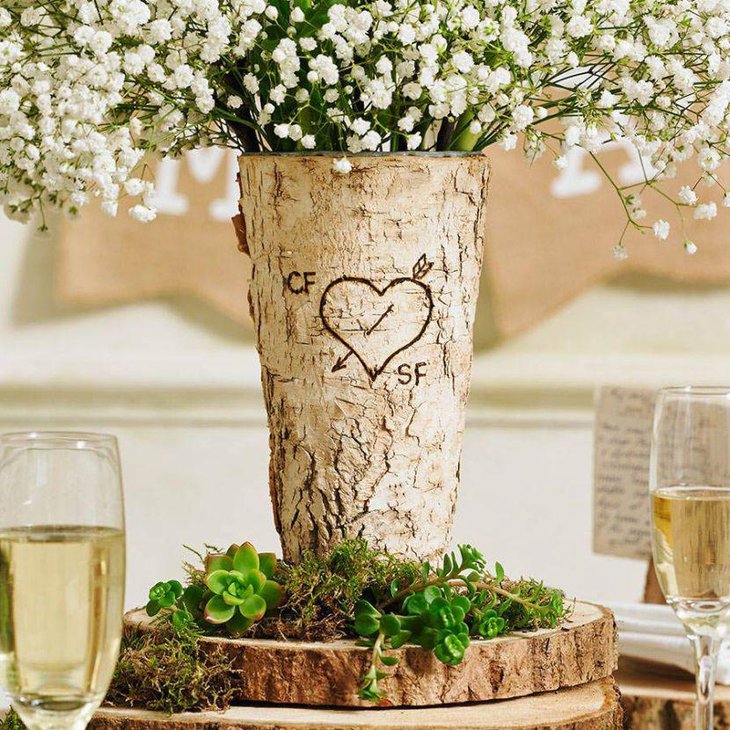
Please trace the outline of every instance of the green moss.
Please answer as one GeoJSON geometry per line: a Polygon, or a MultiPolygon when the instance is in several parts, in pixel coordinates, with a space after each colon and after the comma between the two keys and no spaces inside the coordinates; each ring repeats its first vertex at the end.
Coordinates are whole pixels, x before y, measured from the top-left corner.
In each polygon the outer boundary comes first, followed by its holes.
{"type": "Polygon", "coordinates": [[[353,622],[355,604],[363,597],[377,601],[387,595],[393,582],[400,587],[407,586],[419,576],[419,564],[402,560],[382,551],[371,549],[363,539],[348,539],[336,546],[326,555],[320,558],[310,551],[304,554],[300,563],[294,566],[281,564],[275,577],[285,588],[285,603],[277,616],[265,619],[256,626],[255,635],[261,637],[313,640],[333,639],[353,633],[346,628],[353,622]]]}
{"type": "MultiPolygon", "coordinates": [[[[198,636],[189,630],[179,632],[167,624],[161,624],[153,631],[141,632],[135,628],[125,630],[120,654],[105,704],[120,707],[136,707],[172,713],[209,710],[222,711],[229,707],[233,698],[233,679],[235,675],[230,661],[222,651],[208,648],[204,658],[198,647],[198,636]]],[[[0,721],[0,730],[27,730],[15,711],[11,709],[0,721]]]]}
{"type": "Polygon", "coordinates": [[[105,703],[116,706],[139,707],[171,713],[210,710],[224,710],[229,707],[233,696],[233,672],[231,662],[220,649],[207,649],[204,656],[198,647],[198,635],[188,629],[180,631],[162,622],[153,632],[142,632],[136,629],[126,629],[112,682],[105,703]]]}

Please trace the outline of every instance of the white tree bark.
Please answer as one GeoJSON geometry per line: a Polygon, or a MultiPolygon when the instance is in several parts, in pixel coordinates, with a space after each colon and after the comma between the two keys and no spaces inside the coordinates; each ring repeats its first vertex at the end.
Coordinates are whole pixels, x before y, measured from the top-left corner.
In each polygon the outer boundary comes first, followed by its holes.
{"type": "Polygon", "coordinates": [[[354,168],[347,176],[334,173],[332,155],[261,155],[240,157],[241,215],[239,234],[253,261],[250,295],[270,430],[270,486],[275,518],[286,559],[297,560],[306,547],[321,551],[347,536],[364,536],[372,545],[409,558],[432,559],[448,547],[459,478],[465,405],[469,390],[473,327],[484,241],[485,207],[489,168],[484,155],[378,155],[349,158],[354,168]]]}

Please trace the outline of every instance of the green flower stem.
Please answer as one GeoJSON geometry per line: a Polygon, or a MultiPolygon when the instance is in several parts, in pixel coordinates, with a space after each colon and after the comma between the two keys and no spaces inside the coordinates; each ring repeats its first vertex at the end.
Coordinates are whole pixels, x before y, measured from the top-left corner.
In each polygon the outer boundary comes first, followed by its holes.
{"type": "Polygon", "coordinates": [[[372,658],[371,660],[373,665],[377,667],[377,661],[383,649],[383,644],[385,637],[382,632],[378,632],[378,634],[373,645],[371,654],[372,658]]]}
{"type": "Polygon", "coordinates": [[[539,611],[545,608],[545,607],[526,600],[504,589],[500,588],[493,583],[482,582],[472,584],[474,587],[480,589],[484,589],[502,596],[522,605],[527,608],[539,611]]]}
{"type": "Polygon", "coordinates": [[[461,151],[473,151],[481,136],[481,131],[475,134],[470,131],[469,127],[474,118],[472,112],[467,112],[461,116],[450,147],[452,150],[461,151]]]}
{"type": "Polygon", "coordinates": [[[400,601],[410,594],[419,592],[430,586],[442,586],[457,577],[451,576],[445,577],[436,576],[427,580],[414,583],[399,591],[393,596],[386,601],[378,604],[377,608],[381,611],[400,601]]]}
{"type": "MultiPolygon", "coordinates": [[[[430,586],[461,585],[468,585],[468,582],[462,577],[457,575],[444,577],[435,576],[434,578],[416,583],[401,590],[388,600],[382,603],[378,604],[377,608],[382,611],[390,606],[399,602],[409,594],[419,592],[430,586]]],[[[528,608],[539,611],[543,609],[544,607],[524,599],[519,596],[501,588],[493,582],[487,582],[482,581],[470,584],[475,588],[487,590],[498,595],[500,595],[528,608]]]]}

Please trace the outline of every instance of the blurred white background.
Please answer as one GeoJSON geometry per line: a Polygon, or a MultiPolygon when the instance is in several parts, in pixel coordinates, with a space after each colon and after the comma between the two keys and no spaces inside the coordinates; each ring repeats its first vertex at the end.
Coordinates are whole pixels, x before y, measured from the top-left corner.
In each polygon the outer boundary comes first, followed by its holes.
{"type": "MultiPolygon", "coordinates": [[[[81,429],[114,432],[120,439],[125,477],[128,537],[128,606],[142,604],[153,581],[178,576],[185,545],[252,540],[261,550],[278,548],[270,512],[267,479],[267,434],[255,351],[233,324],[192,300],[163,300],[103,309],[73,309],[60,306],[53,301],[54,245],[31,237],[32,231],[0,218],[0,432],[31,429],[81,429]]],[[[514,574],[534,574],[583,598],[628,600],[640,597],[646,567],[642,562],[597,556],[591,550],[592,458],[592,401],[594,386],[610,383],[654,386],[690,382],[730,383],[730,290],[726,287],[688,287],[628,277],[594,288],[527,333],[476,356],[455,535],[460,542],[473,542],[514,574]]]]}

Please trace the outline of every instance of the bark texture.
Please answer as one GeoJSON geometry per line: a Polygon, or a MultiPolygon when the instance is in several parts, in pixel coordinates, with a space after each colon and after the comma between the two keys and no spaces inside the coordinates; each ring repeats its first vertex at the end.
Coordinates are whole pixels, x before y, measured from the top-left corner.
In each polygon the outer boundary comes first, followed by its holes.
{"type": "Polygon", "coordinates": [[[378,709],[366,710],[311,709],[287,707],[236,706],[223,713],[191,713],[173,716],[141,710],[103,708],[96,713],[89,726],[90,730],[257,730],[541,730],[618,730],[621,726],[621,710],[618,691],[612,679],[608,678],[574,688],[497,703],[446,707],[399,710],[378,709]]]}
{"type": "Polygon", "coordinates": [[[270,431],[270,487],[275,519],[286,560],[298,560],[306,547],[321,552],[346,537],[362,536],[372,545],[408,558],[434,559],[448,547],[459,476],[465,405],[469,389],[472,355],[472,335],[484,240],[488,161],[483,155],[453,156],[382,155],[349,158],[354,169],[346,176],[334,173],[332,155],[265,155],[240,157],[240,232],[253,264],[250,295],[270,431]]]}
{"type": "MultiPolygon", "coordinates": [[[[450,667],[438,661],[432,653],[415,646],[406,646],[394,652],[400,661],[382,685],[390,701],[396,706],[422,706],[513,698],[583,684],[611,676],[616,665],[615,627],[612,612],[591,604],[578,603],[570,620],[557,629],[543,630],[486,641],[472,641],[461,664],[450,667]]],[[[310,643],[247,639],[227,639],[207,638],[201,640],[201,648],[219,646],[232,661],[237,673],[236,701],[348,707],[371,706],[357,698],[358,678],[366,671],[370,656],[370,649],[355,646],[353,641],[310,643]]],[[[149,621],[143,610],[126,615],[126,624],[147,626],[149,621]]]]}

